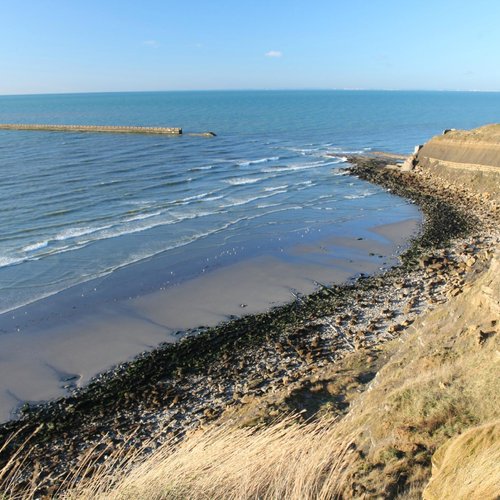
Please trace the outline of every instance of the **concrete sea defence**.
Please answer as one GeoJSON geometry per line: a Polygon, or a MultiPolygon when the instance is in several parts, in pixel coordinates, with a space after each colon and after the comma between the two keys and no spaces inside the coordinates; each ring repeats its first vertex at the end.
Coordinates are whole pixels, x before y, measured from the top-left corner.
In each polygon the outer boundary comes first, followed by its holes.
{"type": "Polygon", "coordinates": [[[40,131],[75,132],[110,133],[152,134],[167,135],[182,135],[182,128],[176,127],[155,127],[133,126],[112,126],[90,125],[62,125],[40,124],[0,124],[0,130],[17,130],[40,131]]]}

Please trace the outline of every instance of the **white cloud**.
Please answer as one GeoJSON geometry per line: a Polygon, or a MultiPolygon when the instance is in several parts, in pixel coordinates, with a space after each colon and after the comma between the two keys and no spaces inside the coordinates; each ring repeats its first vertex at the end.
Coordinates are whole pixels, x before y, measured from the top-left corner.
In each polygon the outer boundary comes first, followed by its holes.
{"type": "Polygon", "coordinates": [[[283,53],[280,51],[275,50],[271,50],[266,53],[265,54],[266,57],[279,58],[283,56],[283,53]]]}
{"type": "Polygon", "coordinates": [[[154,40],[147,40],[142,42],[143,45],[146,46],[153,48],[158,48],[160,45],[158,41],[154,40]]]}

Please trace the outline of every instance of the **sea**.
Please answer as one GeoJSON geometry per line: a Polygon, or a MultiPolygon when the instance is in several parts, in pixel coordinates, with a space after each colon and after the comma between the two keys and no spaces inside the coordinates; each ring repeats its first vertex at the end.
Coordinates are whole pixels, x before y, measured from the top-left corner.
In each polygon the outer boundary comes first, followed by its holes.
{"type": "Polygon", "coordinates": [[[233,91],[102,93],[52,95],[0,96],[0,123],[166,126],[183,127],[183,136],[15,131],[0,130],[0,315],[82,284],[161,256],[165,264],[161,276],[153,276],[140,287],[172,286],[202,273],[254,256],[278,253],[285,247],[331,234],[343,234],[414,217],[418,208],[382,189],[346,174],[347,155],[381,150],[406,154],[446,128],[471,128],[500,120],[500,93],[375,91],[303,91],[233,91]],[[217,136],[208,138],[188,134],[211,131],[217,136]]]}

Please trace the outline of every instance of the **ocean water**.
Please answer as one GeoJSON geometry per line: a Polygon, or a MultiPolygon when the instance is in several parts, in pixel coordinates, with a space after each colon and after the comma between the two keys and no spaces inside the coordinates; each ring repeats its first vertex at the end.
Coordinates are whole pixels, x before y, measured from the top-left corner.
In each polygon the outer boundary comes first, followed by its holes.
{"type": "Polygon", "coordinates": [[[0,123],[38,123],[181,126],[185,133],[211,131],[217,134],[215,138],[16,131],[0,131],[0,314],[117,270],[161,255],[167,265],[159,280],[165,287],[217,267],[251,256],[272,253],[296,242],[402,220],[415,215],[415,207],[375,186],[345,175],[346,155],[375,149],[405,153],[445,128],[469,128],[496,121],[500,115],[500,93],[315,91],[172,92],[90,94],[0,97],[0,123]]]}

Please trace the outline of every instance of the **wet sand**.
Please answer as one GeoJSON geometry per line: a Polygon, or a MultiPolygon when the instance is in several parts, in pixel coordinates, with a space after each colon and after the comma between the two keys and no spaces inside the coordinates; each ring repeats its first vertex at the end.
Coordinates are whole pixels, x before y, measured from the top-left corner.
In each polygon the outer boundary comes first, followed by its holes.
{"type": "MultiPolygon", "coordinates": [[[[342,283],[363,273],[371,274],[396,264],[397,257],[410,237],[416,233],[421,223],[419,217],[372,228],[368,235],[343,237],[338,236],[294,246],[284,250],[281,255],[270,255],[251,258],[206,272],[197,277],[167,288],[140,293],[125,299],[109,299],[110,283],[103,287],[102,302],[95,293],[91,305],[83,308],[76,299],[103,284],[103,280],[97,280],[10,313],[0,324],[4,332],[0,334],[0,421],[9,420],[23,403],[49,400],[70,394],[74,388],[84,386],[97,374],[166,342],[174,342],[185,335],[184,331],[196,328],[213,326],[239,316],[261,312],[296,299],[300,295],[310,294],[323,284],[342,283]]],[[[147,267],[156,266],[154,260],[128,270],[121,279],[124,288],[144,273],[147,267]]]]}

